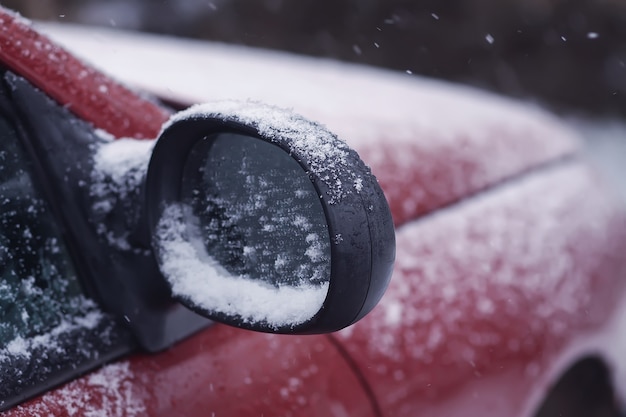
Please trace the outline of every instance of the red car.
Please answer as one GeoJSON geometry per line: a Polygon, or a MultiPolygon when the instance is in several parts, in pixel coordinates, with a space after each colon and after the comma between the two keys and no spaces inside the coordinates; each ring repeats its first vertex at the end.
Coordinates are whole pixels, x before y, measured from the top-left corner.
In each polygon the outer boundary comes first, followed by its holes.
{"type": "MultiPolygon", "coordinates": [[[[305,232],[305,245],[293,244],[298,265],[340,245],[346,238],[362,240],[331,260],[357,259],[332,268],[333,288],[345,287],[313,305],[314,318],[279,322],[270,315],[290,304],[289,297],[272,302],[259,323],[241,313],[215,312],[193,296],[200,283],[178,292],[168,272],[186,252],[169,252],[159,236],[178,238],[153,208],[169,199],[194,197],[199,191],[186,183],[222,181],[223,156],[204,166],[193,157],[182,164],[179,152],[204,152],[204,132],[216,130],[215,111],[203,107],[178,113],[116,82],[49,41],[19,17],[2,10],[0,35],[2,152],[2,279],[0,283],[0,405],[7,416],[448,416],[618,416],[626,401],[626,208],[586,161],[575,133],[549,114],[533,107],[461,87],[371,69],[193,43],[185,58],[174,41],[127,37],[116,43],[116,34],[52,31],[57,37],[96,62],[104,54],[114,72],[116,55],[127,67],[130,53],[155,72],[139,71],[126,80],[149,88],[172,103],[205,98],[261,98],[325,123],[359,153],[379,180],[393,216],[397,254],[390,285],[376,309],[356,323],[335,333],[307,335],[345,327],[370,310],[382,291],[392,257],[393,237],[386,234],[385,206],[365,168],[355,177],[336,177],[347,187],[323,189],[329,203],[321,208],[330,229],[341,228],[326,248],[305,232]],[[346,189],[373,191],[342,206],[341,197],[346,189]],[[192,311],[200,311],[241,328],[212,324],[192,311]],[[206,81],[192,78],[199,67],[206,81]],[[187,121],[201,119],[195,131],[187,121]]],[[[282,116],[281,110],[255,111],[234,119],[222,102],[220,115],[231,130],[262,140],[282,116]]],[[[198,214],[201,227],[237,244],[236,231],[225,219],[213,226],[198,214]]],[[[235,200],[258,175],[249,175],[228,195],[232,183],[220,190],[235,200]]],[[[323,156],[292,148],[295,158],[312,164],[323,156]]],[[[324,187],[324,162],[310,179],[318,191],[324,187]]],[[[324,150],[336,160],[343,143],[330,140],[324,150]]],[[[298,131],[301,118],[289,118],[284,132],[298,131]]],[[[316,124],[305,124],[316,132],[313,141],[328,131],[316,124]]],[[[281,234],[266,250],[291,240],[281,234]]],[[[294,174],[278,176],[276,183],[289,183],[294,174]]],[[[360,161],[347,149],[351,168],[360,161]]],[[[298,220],[283,234],[297,234],[298,220]]],[[[268,241],[261,233],[257,244],[268,241]]]]}

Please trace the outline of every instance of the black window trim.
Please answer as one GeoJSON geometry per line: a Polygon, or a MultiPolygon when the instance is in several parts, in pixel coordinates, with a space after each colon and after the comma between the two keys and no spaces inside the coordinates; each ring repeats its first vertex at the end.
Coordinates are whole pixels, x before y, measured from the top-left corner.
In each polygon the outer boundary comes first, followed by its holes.
{"type": "MultiPolygon", "coordinates": [[[[12,359],[11,367],[0,371],[3,376],[1,380],[7,391],[0,399],[0,412],[7,410],[29,399],[46,392],[105,364],[128,354],[136,350],[136,344],[130,332],[119,320],[108,314],[102,323],[94,329],[77,329],[63,335],[59,342],[66,352],[65,358],[60,356],[46,346],[39,346],[31,353],[30,358],[44,358],[46,362],[34,365],[31,359],[19,356],[12,359]],[[89,354],[84,353],[81,359],[79,349],[89,348],[89,354]],[[109,340],[101,340],[100,336],[104,332],[110,336],[109,340]]],[[[70,254],[84,294],[98,303],[96,291],[85,278],[85,268],[76,243],[71,237],[58,200],[55,196],[59,189],[50,175],[46,175],[46,171],[33,144],[31,132],[25,126],[23,118],[16,110],[10,98],[10,89],[7,85],[5,77],[8,72],[0,68],[1,85],[0,104],[0,114],[8,119],[16,131],[21,144],[31,162],[30,168],[33,181],[38,191],[46,202],[51,215],[55,219],[64,244],[70,254]]]]}

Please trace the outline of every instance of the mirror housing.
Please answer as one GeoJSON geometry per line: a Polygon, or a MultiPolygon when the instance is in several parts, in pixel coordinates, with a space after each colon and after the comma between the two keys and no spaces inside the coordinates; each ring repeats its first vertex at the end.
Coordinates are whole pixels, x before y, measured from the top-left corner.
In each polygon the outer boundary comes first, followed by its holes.
{"type": "MultiPolygon", "coordinates": [[[[211,319],[235,326],[259,331],[298,334],[310,334],[336,331],[352,324],[369,312],[381,298],[389,282],[395,256],[394,228],[389,208],[375,177],[355,152],[324,127],[285,110],[252,102],[225,101],[195,106],[174,116],[164,127],[154,148],[147,172],[145,210],[148,231],[157,262],[164,277],[171,285],[174,297],[189,308],[211,319]],[[197,149],[200,142],[215,140],[216,134],[249,138],[248,144],[259,141],[270,144],[297,163],[317,194],[327,228],[327,239],[330,251],[328,285],[321,305],[304,318],[273,321],[264,316],[257,318],[252,314],[209,307],[192,286],[182,290],[175,283],[181,278],[166,265],[169,254],[165,253],[162,239],[164,213],[168,207],[184,204],[183,188],[188,180],[185,173],[190,163],[192,150],[197,149]]],[[[184,216],[179,213],[178,226],[188,223],[184,216]]],[[[277,283],[274,288],[283,288],[288,284],[277,283]]],[[[234,280],[242,277],[227,274],[234,280]]],[[[209,144],[201,149],[211,149],[213,145],[209,144]]],[[[275,305],[270,308],[280,309],[282,305],[275,305]]]]}

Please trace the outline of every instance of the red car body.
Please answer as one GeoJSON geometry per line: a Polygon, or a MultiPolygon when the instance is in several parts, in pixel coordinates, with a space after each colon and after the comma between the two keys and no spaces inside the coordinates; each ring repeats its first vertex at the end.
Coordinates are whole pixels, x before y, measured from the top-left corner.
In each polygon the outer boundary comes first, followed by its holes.
{"type": "MultiPolygon", "coordinates": [[[[353,101],[365,101],[365,112],[336,105],[331,111],[311,103],[308,116],[317,117],[345,138],[372,168],[387,196],[397,229],[397,261],[390,287],[377,309],[358,323],[335,334],[311,336],[286,336],[255,333],[216,324],[158,354],[139,353],[123,358],[4,412],[6,416],[339,416],[534,416],[545,401],[555,399],[571,405],[587,395],[584,369],[615,390],[600,407],[623,403],[626,395],[626,209],[585,160],[575,134],[546,112],[503,99],[444,85],[426,86],[408,78],[376,86],[376,76],[345,69],[332,88],[343,89],[341,84],[371,86],[382,97],[366,90],[353,101]],[[391,105],[403,102],[402,111],[392,117],[375,109],[391,105]],[[559,381],[566,381],[566,390],[552,390],[559,381]]],[[[0,62],[83,119],[117,137],[154,138],[171,112],[97,71],[35,31],[26,21],[6,11],[0,11],[0,62]]],[[[307,107],[307,95],[300,95],[302,106],[307,107]]]]}

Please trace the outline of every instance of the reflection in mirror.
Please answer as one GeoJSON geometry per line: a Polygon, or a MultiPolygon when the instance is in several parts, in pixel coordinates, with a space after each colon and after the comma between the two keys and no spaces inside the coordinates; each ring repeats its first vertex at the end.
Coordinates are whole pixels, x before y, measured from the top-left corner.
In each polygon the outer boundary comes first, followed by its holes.
{"type": "Polygon", "coordinates": [[[172,287],[174,294],[191,307],[206,314],[234,316],[251,323],[263,322],[272,327],[293,326],[308,321],[320,310],[328,290],[330,278],[330,243],[325,214],[316,189],[299,163],[280,147],[256,138],[237,134],[222,133],[202,139],[193,147],[186,163],[181,186],[180,202],[166,207],[160,220],[156,237],[162,270],[172,287]]]}

